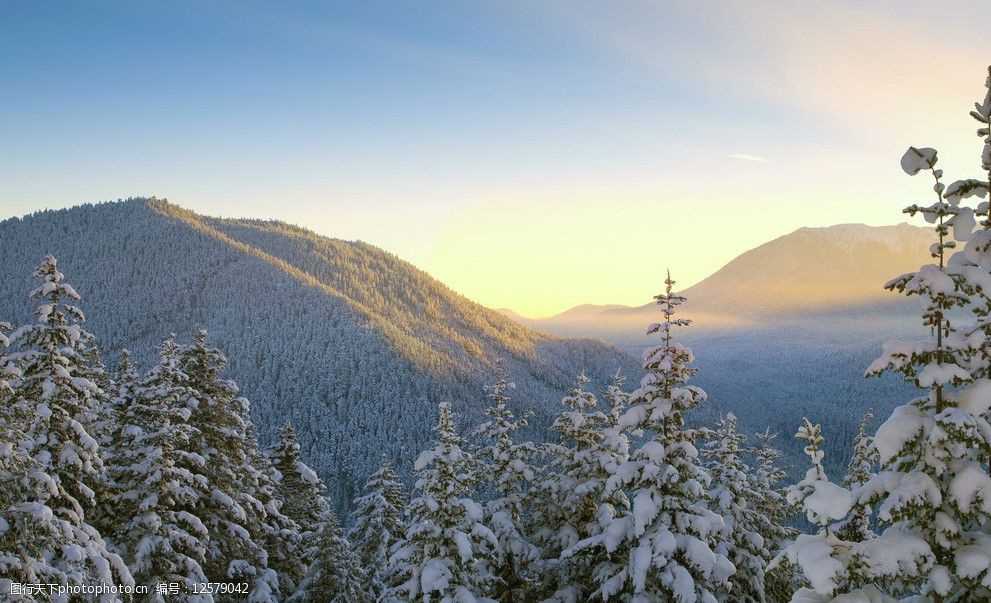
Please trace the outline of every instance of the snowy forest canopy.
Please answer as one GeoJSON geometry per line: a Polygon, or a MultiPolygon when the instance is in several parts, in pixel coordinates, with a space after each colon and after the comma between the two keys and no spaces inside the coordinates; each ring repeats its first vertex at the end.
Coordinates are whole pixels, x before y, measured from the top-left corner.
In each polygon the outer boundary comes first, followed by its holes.
{"type": "Polygon", "coordinates": [[[244,396],[221,374],[228,361],[202,331],[185,344],[171,336],[158,346],[158,363],[139,374],[125,352],[118,367],[108,372],[77,304],[80,298],[50,255],[35,270],[35,320],[16,328],[0,327],[0,561],[0,592],[13,600],[138,600],[384,601],[892,601],[907,597],[931,601],[981,601],[991,599],[991,352],[991,211],[991,70],[986,95],[971,114],[980,124],[982,178],[944,182],[935,149],[910,147],[901,160],[906,173],[932,176],[933,203],[905,208],[934,226],[933,262],[889,282],[886,287],[925,301],[920,318],[933,335],[922,342],[888,342],[866,374],[899,373],[919,391],[870,434],[868,414],[853,441],[854,453],[842,481],[831,481],[824,464],[825,429],[806,418],[797,429],[811,466],[799,482],[786,486],[772,433],[744,436],[730,412],[708,427],[689,426],[685,414],[706,403],[706,392],[692,384],[694,353],[674,337],[678,328],[689,326],[670,276],[657,300],[662,321],[648,327],[656,342],[644,351],[639,387],[627,388],[620,373],[599,401],[581,373],[551,425],[555,441],[541,445],[522,437],[530,416],[515,410],[514,385],[506,371],[489,389],[485,422],[463,433],[449,401],[438,403],[433,442],[413,464],[414,483],[404,485],[385,457],[341,522],[327,498],[332,490],[302,460],[293,425],[286,423],[273,447],[262,450],[244,396]],[[813,526],[805,534],[788,527],[796,514],[813,526]],[[55,594],[22,591],[26,584],[52,584],[55,594]],[[160,592],[161,584],[178,584],[178,593],[160,592]]]}

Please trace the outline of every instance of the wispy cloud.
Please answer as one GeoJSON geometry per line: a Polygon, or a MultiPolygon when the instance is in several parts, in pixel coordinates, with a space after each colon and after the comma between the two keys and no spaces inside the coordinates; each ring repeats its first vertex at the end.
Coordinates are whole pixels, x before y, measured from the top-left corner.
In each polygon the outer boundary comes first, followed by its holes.
{"type": "Polygon", "coordinates": [[[731,159],[738,159],[741,161],[751,161],[755,163],[772,163],[765,158],[754,155],[749,155],[746,153],[728,153],[725,155],[731,159]]]}
{"type": "Polygon", "coordinates": [[[770,161],[762,157],[750,154],[735,153],[725,155],[725,157],[740,160],[767,164],[771,162],[770,161]]]}

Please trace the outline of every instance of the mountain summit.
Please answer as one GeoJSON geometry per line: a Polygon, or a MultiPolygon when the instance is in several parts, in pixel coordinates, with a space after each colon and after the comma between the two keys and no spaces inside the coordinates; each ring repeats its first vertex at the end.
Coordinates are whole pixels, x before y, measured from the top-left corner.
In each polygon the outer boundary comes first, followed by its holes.
{"type": "Polygon", "coordinates": [[[802,228],[743,253],[706,279],[683,292],[699,309],[712,311],[717,309],[748,314],[781,311],[824,309],[869,301],[889,301],[898,297],[883,289],[884,283],[929,261],[928,247],[933,241],[932,230],[903,223],[895,226],[872,227],[861,224],[846,224],[820,228],[802,228]]]}
{"type": "Polygon", "coordinates": [[[282,422],[293,420],[307,461],[331,482],[343,484],[337,500],[348,501],[385,452],[405,468],[430,436],[438,400],[451,400],[470,422],[478,420],[484,397],[483,384],[493,381],[493,361],[501,357],[517,385],[516,404],[536,408],[539,425],[546,424],[561,395],[581,371],[605,380],[620,367],[633,371],[633,361],[615,348],[597,341],[566,339],[539,333],[461,296],[413,266],[373,246],[328,238],[282,222],[219,219],[201,216],[162,200],[139,199],[37,213],[0,222],[0,319],[24,324],[29,318],[32,269],[45,254],[55,254],[67,278],[80,292],[88,326],[106,350],[131,349],[139,361],[152,361],[155,346],[173,330],[186,338],[202,326],[230,358],[229,375],[253,403],[252,412],[263,439],[271,439],[282,422]]]}
{"type": "MultiPolygon", "coordinates": [[[[814,315],[833,314],[863,315],[891,305],[906,304],[905,299],[882,288],[887,281],[930,260],[928,249],[933,240],[932,230],[903,223],[898,225],[875,227],[859,224],[847,224],[818,228],[802,228],[745,252],[699,283],[682,291],[687,298],[686,311],[701,330],[752,326],[798,316],[808,319],[814,315]]],[[[617,305],[581,305],[546,319],[522,319],[522,323],[558,334],[594,336],[610,340],[624,339],[642,331],[643,324],[651,322],[657,310],[652,302],[636,307],[617,305]]],[[[673,274],[677,275],[677,262],[670,262],[673,274]]]]}

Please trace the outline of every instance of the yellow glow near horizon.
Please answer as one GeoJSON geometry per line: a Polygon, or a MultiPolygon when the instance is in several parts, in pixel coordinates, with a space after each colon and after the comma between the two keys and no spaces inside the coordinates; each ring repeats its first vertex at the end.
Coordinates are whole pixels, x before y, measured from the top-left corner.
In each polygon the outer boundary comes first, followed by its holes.
{"type": "MultiPolygon", "coordinates": [[[[989,59],[988,38],[977,20],[938,18],[925,3],[788,3],[757,0],[729,10],[701,3],[578,3],[553,0],[540,3],[501,3],[496,15],[457,11],[424,30],[416,20],[397,19],[386,28],[374,18],[347,35],[325,35],[350,28],[334,14],[312,21],[272,20],[267,9],[249,17],[255,31],[277,24],[279,44],[270,47],[249,36],[201,36],[223,41],[210,71],[189,70],[188,57],[152,44],[138,50],[144,60],[106,64],[107,48],[84,61],[77,44],[64,45],[65,61],[29,53],[14,63],[21,93],[3,98],[13,119],[5,132],[10,150],[0,162],[0,216],[134,195],[157,195],[201,214],[281,219],[332,237],[363,240],[393,252],[473,300],[539,318],[585,303],[644,304],[660,290],[668,267],[682,288],[693,285],[742,252],[799,228],[847,223],[892,224],[904,221],[903,206],[932,199],[931,183],[903,175],[897,162],[908,145],[936,147],[948,181],[978,176],[979,140],[967,112],[980,97],[989,59]],[[154,75],[153,85],[129,86],[110,96],[104,83],[154,75]],[[72,72],[53,76],[55,65],[72,72]]],[[[111,27],[98,37],[108,43],[128,41],[111,27]]],[[[15,27],[10,34],[35,36],[34,29],[15,27]]],[[[99,19],[93,26],[122,26],[115,20],[99,19]]]]}
{"type": "Polygon", "coordinates": [[[721,220],[712,220],[712,212],[677,211],[679,202],[642,202],[620,201],[607,203],[488,204],[467,208],[450,219],[430,250],[418,264],[441,281],[481,304],[495,308],[508,308],[526,317],[547,317],[583,303],[640,305],[650,302],[653,295],[661,291],[665,272],[669,267],[680,289],[698,282],[741,253],[802,226],[827,224],[808,224],[804,212],[784,212],[768,215],[747,215],[746,205],[721,202],[699,203],[724,216],[721,220]]]}

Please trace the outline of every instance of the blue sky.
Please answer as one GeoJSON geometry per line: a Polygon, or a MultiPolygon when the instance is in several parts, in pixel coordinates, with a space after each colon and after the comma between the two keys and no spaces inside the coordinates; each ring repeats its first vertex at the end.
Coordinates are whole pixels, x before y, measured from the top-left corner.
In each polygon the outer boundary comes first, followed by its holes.
{"type": "Polygon", "coordinates": [[[978,143],[965,112],[980,93],[991,44],[979,20],[964,16],[979,3],[942,9],[937,22],[930,4],[896,3],[630,2],[4,2],[0,38],[0,216],[136,195],[157,195],[202,213],[279,218],[337,237],[363,239],[397,253],[480,302],[543,316],[583,302],[648,302],[666,265],[686,284],[699,280],[745,249],[800,227],[849,222],[896,223],[902,206],[925,195],[928,187],[901,174],[897,159],[908,144],[940,146],[950,177],[974,175],[978,143]]]}

